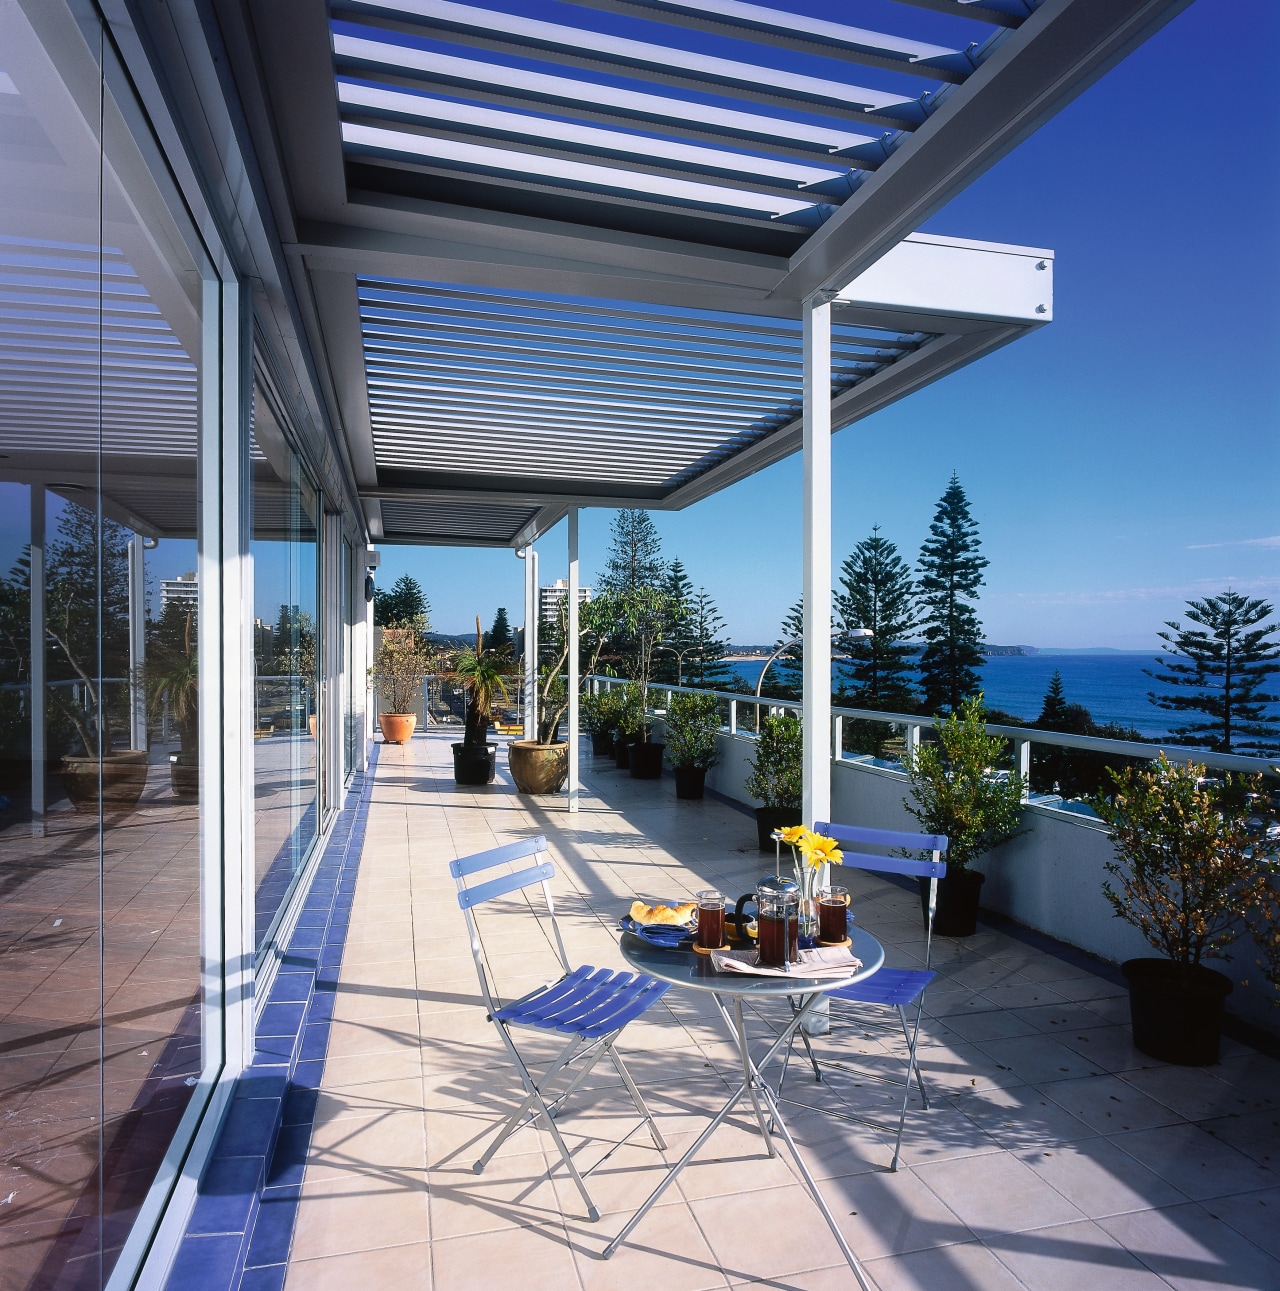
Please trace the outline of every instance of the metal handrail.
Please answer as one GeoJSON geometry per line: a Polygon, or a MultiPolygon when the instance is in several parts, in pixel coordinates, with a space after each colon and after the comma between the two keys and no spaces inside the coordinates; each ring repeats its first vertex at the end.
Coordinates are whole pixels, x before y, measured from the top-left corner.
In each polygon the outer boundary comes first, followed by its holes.
{"type": "MultiPolygon", "coordinates": [[[[1162,752],[1173,761],[1189,760],[1219,769],[1251,773],[1271,773],[1277,759],[1233,754],[1225,754],[1157,741],[1143,743],[1046,731],[1036,728],[986,724],[986,733],[1007,738],[1016,745],[1038,744],[1149,760],[1153,760],[1162,752]]],[[[933,727],[933,719],[919,715],[832,706],[832,718],[874,721],[908,728],[908,745],[918,744],[919,731],[933,727]]],[[[692,693],[709,694],[733,704],[765,705],[802,714],[804,705],[799,701],[764,698],[733,692],[714,691],[666,683],[656,683],[650,689],[663,693],[692,693]]],[[[625,684],[623,679],[593,675],[582,679],[589,684],[603,683],[609,688],[625,684]]],[[[732,719],[727,729],[731,735],[754,739],[754,734],[743,731],[732,719]]]]}

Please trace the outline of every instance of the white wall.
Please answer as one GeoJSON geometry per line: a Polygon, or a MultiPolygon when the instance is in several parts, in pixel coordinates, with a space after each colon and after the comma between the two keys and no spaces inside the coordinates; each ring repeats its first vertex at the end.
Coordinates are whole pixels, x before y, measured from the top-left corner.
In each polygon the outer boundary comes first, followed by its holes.
{"type": "MultiPolygon", "coordinates": [[[[1102,893],[1106,865],[1114,855],[1107,831],[1097,820],[1048,807],[1030,805],[1023,816],[1027,832],[985,855],[975,867],[987,876],[982,892],[982,906],[1112,963],[1155,954],[1136,928],[1116,917],[1102,893]]],[[[834,822],[886,829],[915,830],[922,828],[902,805],[908,787],[905,773],[859,760],[832,761],[832,814],[834,822]]],[[[1238,955],[1233,962],[1214,961],[1210,966],[1230,974],[1237,985],[1227,1004],[1230,1012],[1272,1032],[1280,1029],[1280,1010],[1272,1003],[1276,994],[1253,969],[1253,942],[1246,937],[1237,943],[1238,955]],[[1253,979],[1247,988],[1239,983],[1242,975],[1253,979]]],[[[707,775],[707,786],[728,797],[755,806],[744,790],[754,746],[752,737],[720,735],[720,764],[707,775]]]]}

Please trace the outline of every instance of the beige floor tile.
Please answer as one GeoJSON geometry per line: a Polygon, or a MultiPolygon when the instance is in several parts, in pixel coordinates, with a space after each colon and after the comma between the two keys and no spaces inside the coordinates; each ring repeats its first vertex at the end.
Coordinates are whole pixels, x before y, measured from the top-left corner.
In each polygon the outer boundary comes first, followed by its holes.
{"type": "Polygon", "coordinates": [[[354,1288],[412,1288],[416,1291],[432,1291],[431,1244],[425,1240],[412,1243],[341,1255],[333,1255],[312,1259],[290,1261],[284,1291],[350,1291],[354,1288]]]}
{"type": "Polygon", "coordinates": [[[499,1286],[511,1281],[523,1287],[571,1291],[579,1285],[574,1259],[563,1227],[558,1221],[544,1225],[510,1228],[433,1242],[434,1285],[442,1291],[494,1291],[496,1274],[499,1286]]]}
{"type": "Polygon", "coordinates": [[[361,1178],[381,1179],[408,1186],[424,1181],[427,1161],[422,1113],[405,1111],[331,1120],[314,1127],[306,1168],[307,1182],[361,1178]]]}
{"type": "Polygon", "coordinates": [[[1082,1217],[1081,1211],[1011,1153],[999,1153],[917,1167],[914,1172],[959,1218],[981,1237],[995,1232],[1013,1232],[1074,1221],[1082,1217]]]}
{"type": "Polygon", "coordinates": [[[297,1215],[291,1257],[295,1262],[420,1242],[430,1237],[426,1182],[411,1183],[365,1178],[353,1178],[304,1184],[297,1215]]]}
{"type": "Polygon", "coordinates": [[[880,1291],[1026,1291],[1026,1286],[1013,1275],[990,1250],[975,1241],[930,1249],[869,1262],[865,1267],[880,1291]]]}
{"type": "Polygon", "coordinates": [[[572,1221],[568,1224],[578,1275],[585,1291],[649,1291],[656,1286],[664,1291],[711,1291],[727,1287],[728,1282],[718,1260],[687,1207],[680,1205],[665,1205],[652,1210],[623,1245],[606,1261],[601,1255],[619,1227],[607,1217],[597,1225],[572,1221]]]}

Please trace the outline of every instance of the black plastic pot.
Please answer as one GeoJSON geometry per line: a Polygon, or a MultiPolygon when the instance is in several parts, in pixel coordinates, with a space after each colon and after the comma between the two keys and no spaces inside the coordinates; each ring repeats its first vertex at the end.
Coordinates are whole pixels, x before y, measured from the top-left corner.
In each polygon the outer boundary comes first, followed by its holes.
{"type": "MultiPolygon", "coordinates": [[[[948,866],[947,872],[938,882],[937,903],[934,924],[934,933],[943,936],[960,937],[973,935],[976,931],[980,892],[985,876],[979,872],[948,866]]],[[[919,879],[921,910],[927,921],[929,879],[919,879]]]]}
{"type": "Polygon", "coordinates": [[[677,799],[700,799],[704,798],[706,769],[699,767],[675,767],[674,772],[677,799]]]}
{"type": "Polygon", "coordinates": [[[658,779],[662,776],[663,758],[665,744],[646,742],[632,743],[630,748],[629,765],[632,777],[640,779],[658,779]]]}
{"type": "Polygon", "coordinates": [[[611,732],[607,731],[591,732],[592,751],[593,755],[602,756],[614,754],[614,740],[611,732]]]}
{"type": "Polygon", "coordinates": [[[1129,985],[1132,1030],[1135,1047],[1147,1055],[1172,1064],[1192,1066],[1210,1065],[1218,1060],[1225,999],[1234,986],[1225,975],[1202,965],[1183,964],[1161,958],[1138,958],[1120,965],[1129,985]]]}
{"type": "Polygon", "coordinates": [[[773,855],[777,846],[771,836],[773,831],[803,824],[800,808],[761,807],[754,809],[757,825],[759,851],[773,855]]]}
{"type": "Polygon", "coordinates": [[[452,747],[453,753],[455,783],[459,785],[483,785],[493,782],[496,772],[496,744],[482,744],[470,745],[463,743],[454,743],[452,747]]]}
{"type": "Polygon", "coordinates": [[[630,740],[621,732],[617,732],[614,737],[613,748],[615,759],[615,764],[618,769],[627,769],[630,764],[630,740]]]}

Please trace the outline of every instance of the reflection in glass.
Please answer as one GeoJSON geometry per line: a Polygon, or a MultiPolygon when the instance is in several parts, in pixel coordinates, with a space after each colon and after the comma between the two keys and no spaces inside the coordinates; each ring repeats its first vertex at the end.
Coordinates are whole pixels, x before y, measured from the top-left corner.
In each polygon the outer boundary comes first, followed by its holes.
{"type": "Polygon", "coordinates": [[[0,377],[0,1077],[0,1283],[5,1287],[100,1287],[105,1283],[202,1072],[221,1057],[201,1051],[200,876],[198,585],[189,580],[182,608],[171,608],[163,588],[198,569],[196,477],[204,267],[112,106],[105,135],[96,116],[99,94],[68,91],[102,79],[95,63],[58,66],[15,6],[0,6],[0,377]]]}
{"type": "Polygon", "coordinates": [[[255,694],[256,937],[259,950],[267,943],[273,922],[305,864],[319,832],[317,735],[318,731],[319,497],[300,459],[286,439],[269,401],[259,386],[254,389],[254,439],[252,455],[255,694]]]}

